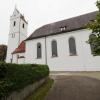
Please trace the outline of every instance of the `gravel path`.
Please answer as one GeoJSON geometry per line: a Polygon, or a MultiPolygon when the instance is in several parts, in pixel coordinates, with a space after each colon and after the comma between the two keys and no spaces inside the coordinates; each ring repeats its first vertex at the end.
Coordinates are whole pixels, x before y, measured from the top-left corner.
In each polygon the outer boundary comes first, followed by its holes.
{"type": "Polygon", "coordinates": [[[53,87],[51,89],[48,93],[46,97],[45,96],[45,100],[100,100],[100,80],[98,80],[96,79],[83,76],[58,76],[54,77],[54,79],[55,81],[53,87]]]}

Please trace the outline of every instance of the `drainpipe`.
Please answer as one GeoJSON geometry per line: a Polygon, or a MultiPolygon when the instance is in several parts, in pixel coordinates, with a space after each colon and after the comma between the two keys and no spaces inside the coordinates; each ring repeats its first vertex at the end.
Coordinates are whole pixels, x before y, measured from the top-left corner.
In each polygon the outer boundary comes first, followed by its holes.
{"type": "Polygon", "coordinates": [[[45,63],[47,66],[47,48],[46,41],[47,43],[46,39],[46,35],[45,37],[45,63]]]}
{"type": "Polygon", "coordinates": [[[20,26],[21,22],[21,18],[20,16],[19,28],[19,37],[18,46],[20,43],[20,26]]]}

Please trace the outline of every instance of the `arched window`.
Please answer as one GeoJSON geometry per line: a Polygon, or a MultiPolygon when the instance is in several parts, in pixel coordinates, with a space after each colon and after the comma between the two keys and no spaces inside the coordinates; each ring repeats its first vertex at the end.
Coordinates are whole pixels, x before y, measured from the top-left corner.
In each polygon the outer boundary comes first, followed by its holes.
{"type": "Polygon", "coordinates": [[[57,51],[57,43],[54,39],[51,44],[52,48],[52,57],[57,57],[58,56],[57,51]]]}
{"type": "Polygon", "coordinates": [[[37,43],[37,58],[41,58],[42,57],[41,48],[41,43],[37,43]]]}
{"type": "Polygon", "coordinates": [[[24,28],[25,27],[24,22],[22,27],[24,28]]]}
{"type": "Polygon", "coordinates": [[[17,25],[16,24],[16,21],[15,20],[13,26],[17,25]]]}
{"type": "Polygon", "coordinates": [[[95,34],[91,34],[89,37],[89,41],[91,49],[91,53],[94,54],[95,44],[94,45],[93,41],[96,37],[96,35],[95,34]]]}
{"type": "Polygon", "coordinates": [[[69,51],[71,56],[77,55],[76,48],[75,40],[72,36],[70,39],[69,37],[69,51]]]}

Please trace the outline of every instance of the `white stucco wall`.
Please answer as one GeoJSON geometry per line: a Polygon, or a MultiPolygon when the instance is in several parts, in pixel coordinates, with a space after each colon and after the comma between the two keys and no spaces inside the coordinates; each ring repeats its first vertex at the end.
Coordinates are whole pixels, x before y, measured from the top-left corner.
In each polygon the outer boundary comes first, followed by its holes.
{"type": "MultiPolygon", "coordinates": [[[[91,34],[91,31],[83,29],[84,30],[81,30],[70,32],[65,33],[57,35],[49,36],[46,37],[47,54],[47,64],[48,64],[51,71],[100,71],[100,56],[95,56],[95,58],[92,54],[91,56],[91,52],[90,45],[85,42],[89,39],[89,35],[91,34]],[[76,42],[76,44],[77,56],[70,56],[69,49],[68,39],[71,37],[74,37],[76,42]],[[52,57],[51,46],[51,42],[52,40],[56,40],[57,42],[58,53],[58,57],[52,57]]],[[[45,38],[37,38],[39,39],[35,39],[28,41],[26,41],[26,52],[25,57],[26,55],[26,61],[24,62],[29,63],[46,64],[45,57],[45,38]],[[39,41],[42,45],[42,59],[38,59],[36,58],[37,50],[36,46],[39,41]]]]}
{"type": "Polygon", "coordinates": [[[25,62],[25,58],[20,58],[21,56],[25,57],[25,53],[15,53],[17,54],[13,54],[13,63],[20,64],[24,64],[25,62]],[[19,59],[18,57],[19,55],[19,59]]]}
{"type": "Polygon", "coordinates": [[[26,42],[26,49],[25,58],[26,56],[25,62],[28,63],[42,64],[45,64],[46,63],[45,58],[45,38],[41,38],[39,39],[31,40],[26,42]],[[42,58],[41,59],[37,59],[37,43],[39,43],[40,41],[42,48],[42,58]]]}
{"type": "Polygon", "coordinates": [[[21,19],[20,22],[20,42],[21,42],[27,38],[27,32],[28,24],[24,21],[21,19]],[[24,23],[24,27],[23,29],[23,25],[24,23]]]}

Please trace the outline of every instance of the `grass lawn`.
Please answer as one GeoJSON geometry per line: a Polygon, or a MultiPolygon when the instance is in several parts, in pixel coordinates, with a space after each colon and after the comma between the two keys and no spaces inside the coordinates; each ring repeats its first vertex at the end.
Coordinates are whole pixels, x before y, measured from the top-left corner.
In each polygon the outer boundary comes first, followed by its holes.
{"type": "Polygon", "coordinates": [[[52,86],[53,82],[54,82],[53,79],[48,78],[44,84],[35,91],[29,96],[24,100],[44,100],[44,98],[49,90],[52,86]]]}

